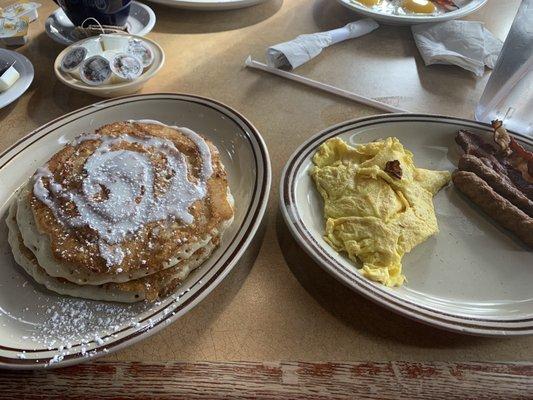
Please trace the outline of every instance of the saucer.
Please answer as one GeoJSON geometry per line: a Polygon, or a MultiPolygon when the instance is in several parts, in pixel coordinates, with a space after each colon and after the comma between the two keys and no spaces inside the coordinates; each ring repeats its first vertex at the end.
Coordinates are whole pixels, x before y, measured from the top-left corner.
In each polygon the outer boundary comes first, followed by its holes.
{"type": "MultiPolygon", "coordinates": [[[[50,38],[56,42],[65,45],[69,45],[80,40],[73,36],[73,32],[74,26],[60,7],[47,18],[45,25],[45,31],[50,38]]],[[[149,6],[135,1],[131,2],[130,14],[126,23],[128,33],[132,35],[143,36],[150,32],[154,26],[156,21],[156,17],[153,11],[149,6]]]]}
{"type": "Polygon", "coordinates": [[[10,88],[3,92],[0,92],[0,109],[8,105],[20,97],[28,88],[32,82],[34,77],[34,69],[32,63],[24,56],[14,51],[4,49],[0,49],[0,60],[11,64],[15,62],[14,67],[20,75],[18,79],[10,88]]]}

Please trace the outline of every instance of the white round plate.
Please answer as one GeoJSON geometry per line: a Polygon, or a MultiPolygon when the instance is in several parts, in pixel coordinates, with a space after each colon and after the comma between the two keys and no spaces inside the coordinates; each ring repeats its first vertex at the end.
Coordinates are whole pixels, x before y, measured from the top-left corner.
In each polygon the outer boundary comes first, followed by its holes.
{"type": "Polygon", "coordinates": [[[0,219],[0,367],[13,368],[31,368],[75,364],[118,349],[140,340],[156,332],[186,313],[203,299],[220,283],[239,260],[251,242],[264,215],[270,189],[271,171],[267,149],[258,131],[242,116],[228,107],[215,101],[190,95],[170,94],[151,94],[131,96],[100,102],[70,113],[35,130],[0,155],[0,219]],[[211,139],[219,150],[228,174],[231,191],[235,199],[236,209],[234,222],[224,235],[220,246],[206,262],[192,273],[177,290],[175,294],[159,302],[129,304],[109,303],[59,296],[34,283],[13,260],[7,240],[6,213],[14,192],[45,162],[68,141],[81,132],[90,132],[104,124],[128,119],[154,119],[169,124],[189,127],[211,139]]]}
{"type": "Polygon", "coordinates": [[[386,13],[379,10],[375,10],[360,3],[355,0],[336,0],[344,6],[361,14],[372,18],[379,22],[387,24],[402,25],[410,25],[424,23],[434,23],[461,18],[476,11],[484,5],[489,0],[471,0],[467,3],[457,10],[438,15],[397,15],[390,13],[386,13]]]}
{"type": "MultiPolygon", "coordinates": [[[[323,239],[323,203],[309,175],[311,159],[319,145],[329,138],[338,136],[352,144],[368,142],[395,135],[413,154],[416,165],[423,168],[454,171],[460,153],[453,138],[460,128],[488,134],[493,130],[486,124],[449,117],[411,114],[383,115],[350,121],[329,128],[306,141],[289,159],[281,179],[281,210],[292,234],[302,247],[321,267],[355,291],[394,311],[414,319],[437,327],[469,334],[497,336],[533,334],[533,299],[531,287],[533,280],[533,253],[517,240],[501,229],[456,190],[452,184],[442,189],[435,197],[434,201],[440,232],[415,248],[402,259],[407,282],[400,288],[389,288],[364,278],[354,264],[333,250],[323,239]]],[[[531,139],[515,135],[522,143],[533,144],[531,139]]]]}
{"type": "MultiPolygon", "coordinates": [[[[72,36],[74,26],[63,10],[59,7],[48,17],[45,23],[45,31],[50,38],[56,42],[67,46],[79,40],[72,36]]],[[[140,36],[144,36],[152,30],[156,22],[156,16],[152,9],[146,5],[136,1],[132,1],[129,16],[126,23],[129,34],[140,36]]]]}
{"type": "Polygon", "coordinates": [[[227,10],[238,9],[256,5],[267,0],[151,0],[149,1],[173,7],[185,9],[200,10],[210,11],[227,10]]]}
{"type": "Polygon", "coordinates": [[[150,49],[154,55],[154,59],[151,65],[144,71],[140,77],[132,81],[128,81],[119,83],[113,83],[97,86],[91,86],[73,77],[68,73],[64,72],[61,68],[61,61],[66,54],[72,47],[81,45],[85,42],[95,40],[101,40],[101,37],[93,37],[82,40],[64,49],[56,58],[54,65],[54,71],[56,76],[60,82],[72,88],[95,96],[108,98],[122,96],[135,93],[140,90],[145,83],[157,74],[164,64],[165,60],[165,56],[163,50],[159,44],[147,38],[133,35],[127,35],[138,39],[145,43],[150,49]]]}
{"type": "Polygon", "coordinates": [[[14,51],[4,49],[0,49],[0,59],[2,63],[7,62],[9,65],[15,62],[14,67],[20,75],[19,79],[8,89],[4,92],[0,92],[0,109],[8,105],[20,97],[28,88],[32,82],[34,77],[34,69],[32,64],[25,56],[14,51]]]}

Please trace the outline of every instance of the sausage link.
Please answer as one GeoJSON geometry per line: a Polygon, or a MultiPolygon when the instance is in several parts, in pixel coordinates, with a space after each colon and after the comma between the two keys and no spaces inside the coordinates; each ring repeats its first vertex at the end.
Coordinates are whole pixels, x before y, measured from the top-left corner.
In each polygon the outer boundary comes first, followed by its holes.
{"type": "Polygon", "coordinates": [[[452,178],[454,185],[484,211],[502,226],[512,232],[528,246],[533,247],[533,219],[506,199],[497,193],[482,179],[472,172],[457,170],[452,174],[452,178]]]}
{"type": "Polygon", "coordinates": [[[515,187],[506,175],[499,174],[485,164],[478,158],[476,156],[465,154],[460,158],[458,166],[460,170],[472,172],[485,181],[492,189],[505,198],[529,216],[533,218],[533,201],[527,198],[527,196],[515,187]]]}

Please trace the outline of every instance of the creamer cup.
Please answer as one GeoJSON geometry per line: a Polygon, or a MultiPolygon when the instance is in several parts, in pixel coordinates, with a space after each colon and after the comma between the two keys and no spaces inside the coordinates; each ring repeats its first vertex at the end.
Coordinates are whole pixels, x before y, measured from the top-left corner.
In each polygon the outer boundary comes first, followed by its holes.
{"type": "Polygon", "coordinates": [[[60,66],[61,70],[69,74],[74,78],[80,80],[80,67],[85,59],[88,58],[88,50],[83,46],[75,46],[68,51],[62,59],[60,66]]]}
{"type": "Polygon", "coordinates": [[[111,82],[112,76],[113,74],[110,68],[109,60],[100,55],[95,55],[84,60],[80,67],[80,75],[81,81],[91,86],[99,86],[107,84],[111,82]]]}
{"type": "Polygon", "coordinates": [[[0,18],[0,40],[8,46],[16,46],[23,45],[27,43],[28,32],[29,22],[28,17],[23,17],[19,18],[0,18]]]}
{"type": "Polygon", "coordinates": [[[110,68],[113,74],[112,83],[129,82],[133,81],[138,78],[143,72],[143,67],[141,61],[136,57],[132,55],[124,53],[119,53],[114,56],[110,61],[110,68]]]}
{"type": "Polygon", "coordinates": [[[149,67],[153,63],[154,57],[153,51],[149,48],[151,47],[141,40],[135,38],[131,38],[128,43],[127,49],[127,53],[135,56],[140,59],[144,68],[149,67]]]}
{"type": "Polygon", "coordinates": [[[15,18],[28,17],[28,22],[32,22],[38,18],[38,14],[37,9],[42,5],[39,3],[22,1],[18,1],[20,2],[13,3],[4,8],[0,8],[0,17],[12,19],[15,18]]]}

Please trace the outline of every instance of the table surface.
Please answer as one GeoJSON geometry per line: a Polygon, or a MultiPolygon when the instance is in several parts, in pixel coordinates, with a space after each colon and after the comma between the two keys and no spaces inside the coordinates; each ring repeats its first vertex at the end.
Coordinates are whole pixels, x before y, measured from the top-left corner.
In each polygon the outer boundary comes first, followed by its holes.
{"type": "MultiPolygon", "coordinates": [[[[354,294],[328,276],[303,254],[290,236],[278,212],[278,190],[280,174],[285,161],[301,142],[322,129],[348,119],[377,114],[376,110],[272,76],[243,68],[243,61],[250,54],[261,60],[268,45],[288,40],[300,34],[336,28],[358,17],[332,0],[272,0],[249,9],[219,12],[184,11],[151,4],[157,16],[157,23],[148,37],[158,42],[166,53],[166,66],[143,88],[142,92],[185,92],[213,98],[241,111],[260,130],[269,148],[273,171],[272,191],[265,220],[266,232],[257,259],[252,263],[241,263],[236,272],[196,308],[160,333],[105,358],[106,362],[229,361],[362,361],[384,362],[389,360],[458,362],[463,361],[531,361],[533,357],[533,336],[502,339],[472,337],[441,331],[398,316],[354,294]]],[[[408,27],[383,26],[372,34],[333,46],[297,70],[300,74],[416,112],[444,114],[470,118],[489,75],[476,79],[471,73],[452,66],[424,66],[408,27]]],[[[35,68],[35,82],[17,102],[0,110],[0,152],[37,127],[68,112],[100,100],[64,86],[54,78],[52,63],[62,48],[43,33],[45,19],[57,6],[50,0],[43,0],[38,20],[30,25],[30,43],[17,49],[31,60],[35,68]]],[[[498,38],[505,39],[520,0],[491,1],[468,19],[482,21],[498,38]]],[[[1,0],[3,6],[11,1],[1,0]]]]}

